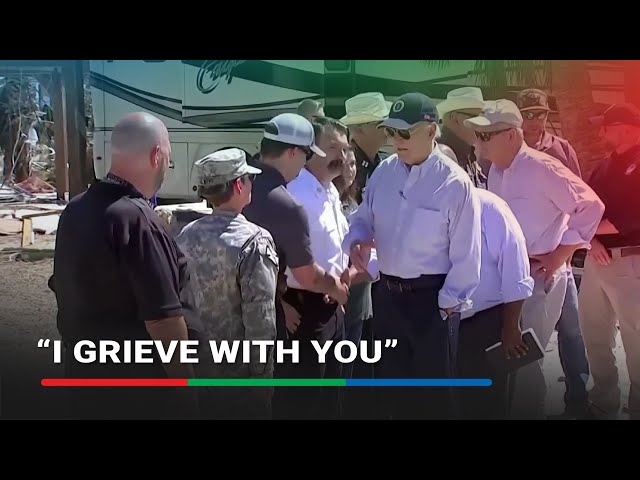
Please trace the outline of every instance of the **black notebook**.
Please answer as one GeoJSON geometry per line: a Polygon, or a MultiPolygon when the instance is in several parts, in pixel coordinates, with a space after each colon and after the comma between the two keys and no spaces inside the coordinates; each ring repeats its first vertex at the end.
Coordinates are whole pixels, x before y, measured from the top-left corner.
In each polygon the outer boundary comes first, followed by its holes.
{"type": "Polygon", "coordinates": [[[487,360],[493,370],[502,373],[510,373],[531,363],[539,360],[544,357],[544,351],[533,329],[533,328],[522,331],[522,338],[525,343],[529,347],[529,351],[524,356],[517,358],[513,358],[507,359],[506,353],[502,347],[502,342],[499,342],[486,349],[487,360]]]}

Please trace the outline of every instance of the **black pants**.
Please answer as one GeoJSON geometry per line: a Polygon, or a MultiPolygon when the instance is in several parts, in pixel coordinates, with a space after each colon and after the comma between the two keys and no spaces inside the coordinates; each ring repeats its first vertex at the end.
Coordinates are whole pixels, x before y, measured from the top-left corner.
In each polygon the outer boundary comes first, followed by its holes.
{"type": "MultiPolygon", "coordinates": [[[[376,366],[376,376],[380,378],[448,378],[453,376],[458,327],[455,318],[448,322],[442,319],[438,305],[438,293],[444,282],[445,275],[423,276],[413,282],[383,275],[376,293],[373,307],[375,336],[380,340],[397,339],[397,345],[393,348],[383,348],[382,357],[376,366]]],[[[448,387],[390,387],[379,389],[387,416],[396,419],[454,418],[455,414],[453,391],[448,387]]]]}
{"type": "Polygon", "coordinates": [[[497,374],[491,370],[486,360],[485,349],[501,341],[504,305],[499,305],[477,313],[472,317],[462,320],[460,324],[457,369],[458,376],[465,378],[492,378],[492,387],[461,387],[457,390],[461,411],[462,418],[483,420],[490,419],[507,419],[509,400],[509,374],[497,374]]]}
{"type": "MultiPolygon", "coordinates": [[[[292,363],[290,355],[285,356],[286,362],[281,365],[279,377],[284,378],[342,378],[342,363],[337,361],[333,352],[333,345],[344,339],[344,316],[335,304],[324,304],[323,295],[296,289],[289,289],[283,298],[300,313],[301,322],[297,330],[284,345],[290,349],[292,340],[299,343],[299,363],[292,363]],[[312,339],[318,341],[321,347],[327,341],[333,341],[332,347],[327,351],[325,363],[320,363],[315,349],[311,343],[312,339]]],[[[274,419],[296,419],[339,418],[341,414],[341,393],[339,387],[278,387],[274,394],[274,419]]]]}

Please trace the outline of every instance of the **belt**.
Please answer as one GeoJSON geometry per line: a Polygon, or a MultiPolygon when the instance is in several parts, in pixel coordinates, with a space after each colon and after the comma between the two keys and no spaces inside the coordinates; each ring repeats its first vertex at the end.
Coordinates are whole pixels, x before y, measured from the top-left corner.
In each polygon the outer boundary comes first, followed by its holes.
{"type": "Polygon", "coordinates": [[[431,275],[423,275],[417,278],[411,279],[405,279],[398,277],[388,275],[381,273],[380,276],[380,283],[385,286],[388,290],[398,292],[412,292],[424,290],[440,289],[444,283],[446,276],[445,274],[431,275]]]}
{"type": "Polygon", "coordinates": [[[613,259],[618,258],[622,258],[636,255],[640,255],[640,246],[636,246],[632,247],[624,247],[607,249],[607,251],[613,259]]]}

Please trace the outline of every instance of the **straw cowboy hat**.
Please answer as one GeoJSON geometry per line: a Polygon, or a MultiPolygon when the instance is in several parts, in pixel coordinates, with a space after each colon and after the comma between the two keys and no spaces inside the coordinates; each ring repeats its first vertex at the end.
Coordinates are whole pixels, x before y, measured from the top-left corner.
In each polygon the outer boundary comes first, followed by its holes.
{"type": "Polygon", "coordinates": [[[379,122],[383,120],[388,116],[392,102],[388,102],[380,92],[367,92],[355,96],[345,101],[345,105],[346,115],[339,120],[346,125],[357,125],[374,122],[379,122]]]}
{"type": "Polygon", "coordinates": [[[438,112],[441,118],[448,113],[455,111],[467,109],[482,109],[484,106],[484,101],[481,89],[474,87],[464,87],[452,90],[447,94],[447,99],[437,105],[438,112]]]}

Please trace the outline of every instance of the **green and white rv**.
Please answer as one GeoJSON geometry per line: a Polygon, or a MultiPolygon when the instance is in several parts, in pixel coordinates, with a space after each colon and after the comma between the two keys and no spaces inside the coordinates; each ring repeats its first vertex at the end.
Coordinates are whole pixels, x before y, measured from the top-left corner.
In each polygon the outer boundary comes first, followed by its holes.
{"type": "Polygon", "coordinates": [[[380,91],[390,100],[409,91],[421,91],[437,101],[444,99],[450,89],[473,84],[474,60],[450,61],[446,67],[428,67],[422,60],[306,60],[290,61],[268,60],[92,60],[90,64],[94,126],[94,162],[96,177],[101,179],[110,167],[110,135],[116,121],[130,111],[148,111],[165,122],[170,133],[172,145],[172,166],[158,195],[162,199],[197,200],[192,175],[192,164],[208,153],[225,147],[236,146],[252,154],[257,152],[264,122],[281,112],[294,112],[301,99],[312,98],[323,101],[327,115],[339,118],[344,114],[344,101],[355,94],[370,91],[380,91]]]}

